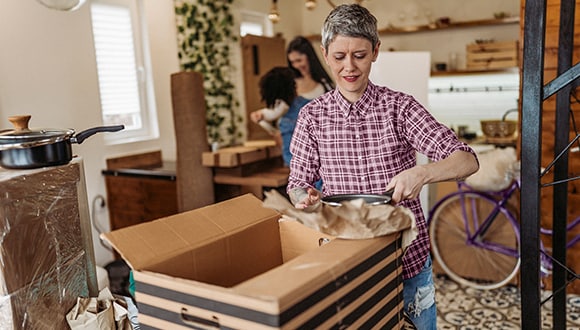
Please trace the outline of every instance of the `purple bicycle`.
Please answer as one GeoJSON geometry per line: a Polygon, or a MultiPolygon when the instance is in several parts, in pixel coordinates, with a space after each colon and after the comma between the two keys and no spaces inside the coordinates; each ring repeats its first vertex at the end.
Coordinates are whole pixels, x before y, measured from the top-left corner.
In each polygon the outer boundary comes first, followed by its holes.
{"type": "MultiPolygon", "coordinates": [[[[518,273],[521,261],[520,254],[520,228],[516,210],[508,201],[520,187],[520,180],[513,180],[507,188],[499,191],[478,191],[463,181],[458,181],[458,191],[448,194],[434,205],[429,214],[428,221],[432,253],[438,264],[451,279],[462,285],[479,289],[494,289],[508,284],[518,273]]],[[[542,275],[549,275],[553,267],[552,259],[544,245],[540,242],[542,254],[540,258],[542,275]]],[[[580,216],[567,226],[568,231],[580,223],[580,216]]],[[[567,248],[580,241],[580,234],[567,243],[567,248]]],[[[552,235],[552,230],[541,228],[541,234],[552,235]]]]}

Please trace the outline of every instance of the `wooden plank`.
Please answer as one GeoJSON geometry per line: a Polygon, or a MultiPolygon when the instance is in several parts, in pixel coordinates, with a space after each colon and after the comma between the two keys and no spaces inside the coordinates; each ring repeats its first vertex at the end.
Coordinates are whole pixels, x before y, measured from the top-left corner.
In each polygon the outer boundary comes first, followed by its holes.
{"type": "Polygon", "coordinates": [[[160,150],[148,152],[112,158],[108,158],[106,161],[107,167],[110,170],[114,169],[129,168],[147,168],[162,167],[162,154],[160,150]]]}
{"type": "Polygon", "coordinates": [[[221,174],[216,174],[214,177],[214,182],[218,184],[224,184],[246,186],[278,187],[285,185],[288,181],[288,173],[282,170],[274,170],[270,171],[257,173],[249,176],[244,177],[221,174]]]}
{"type": "Polygon", "coordinates": [[[505,50],[511,51],[515,51],[517,48],[517,41],[503,41],[501,42],[477,43],[472,44],[468,44],[466,47],[467,52],[490,52],[507,51],[505,50]]]}
{"type": "Polygon", "coordinates": [[[268,171],[273,169],[279,167],[283,166],[283,161],[281,157],[273,157],[275,158],[270,158],[251,163],[238,166],[225,168],[226,167],[214,167],[214,175],[222,174],[226,175],[237,176],[247,176],[262,172],[268,171]]]}
{"type": "Polygon", "coordinates": [[[468,62],[490,61],[499,60],[513,60],[517,59],[517,52],[514,50],[501,50],[503,51],[491,52],[481,52],[467,53],[467,58],[468,62]]]}
{"type": "Polygon", "coordinates": [[[513,67],[518,65],[518,61],[515,59],[511,59],[513,60],[494,60],[486,62],[476,63],[467,63],[467,68],[475,70],[492,69],[506,68],[513,67]]]}
{"type": "MultiPolygon", "coordinates": [[[[544,68],[547,69],[557,69],[558,61],[558,49],[556,48],[546,48],[544,54],[544,68]]],[[[580,62],[580,47],[576,45],[573,49],[573,59],[572,63],[576,63],[580,62]]]]}
{"type": "Polygon", "coordinates": [[[272,140],[274,139],[271,139],[267,140],[261,140],[247,141],[242,144],[246,147],[264,147],[262,148],[268,147],[272,147],[276,146],[276,141],[272,140]]]}
{"type": "Polygon", "coordinates": [[[256,162],[267,159],[279,157],[281,156],[281,150],[278,146],[258,147],[237,146],[233,147],[224,148],[214,152],[204,152],[202,156],[202,165],[209,167],[221,167],[230,168],[256,162]]]}

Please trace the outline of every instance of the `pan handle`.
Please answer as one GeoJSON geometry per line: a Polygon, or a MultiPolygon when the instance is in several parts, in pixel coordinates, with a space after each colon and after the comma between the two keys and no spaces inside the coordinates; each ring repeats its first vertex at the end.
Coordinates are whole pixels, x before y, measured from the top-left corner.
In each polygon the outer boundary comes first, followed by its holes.
{"type": "Polygon", "coordinates": [[[72,137],[71,138],[71,143],[75,143],[80,144],[87,138],[97,133],[102,132],[116,132],[124,129],[124,125],[116,125],[112,126],[104,126],[91,128],[78,133],[78,134],[72,137]]]}
{"type": "Polygon", "coordinates": [[[387,196],[392,198],[392,196],[394,192],[394,188],[393,188],[389,189],[389,190],[382,193],[382,195],[387,196]]]}

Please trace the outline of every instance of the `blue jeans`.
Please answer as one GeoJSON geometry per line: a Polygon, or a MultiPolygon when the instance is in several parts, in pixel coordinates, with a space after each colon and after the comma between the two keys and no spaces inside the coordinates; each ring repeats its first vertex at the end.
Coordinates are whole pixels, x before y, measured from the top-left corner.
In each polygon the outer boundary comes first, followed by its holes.
{"type": "Polygon", "coordinates": [[[403,296],[405,305],[404,309],[415,325],[418,330],[436,330],[437,314],[435,299],[435,289],[433,279],[431,256],[428,256],[425,265],[419,274],[414,277],[407,279],[403,281],[403,296]]]}

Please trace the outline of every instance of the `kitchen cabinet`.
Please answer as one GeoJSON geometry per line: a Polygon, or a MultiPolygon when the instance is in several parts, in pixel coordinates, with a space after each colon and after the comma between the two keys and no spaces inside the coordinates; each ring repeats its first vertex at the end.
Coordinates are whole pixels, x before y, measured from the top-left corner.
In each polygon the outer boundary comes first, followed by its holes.
{"type": "Polygon", "coordinates": [[[102,171],[105,178],[109,213],[110,229],[114,230],[142,223],[178,213],[176,177],[176,162],[162,161],[160,151],[137,155],[111,159],[107,160],[108,168],[102,171]]]}

